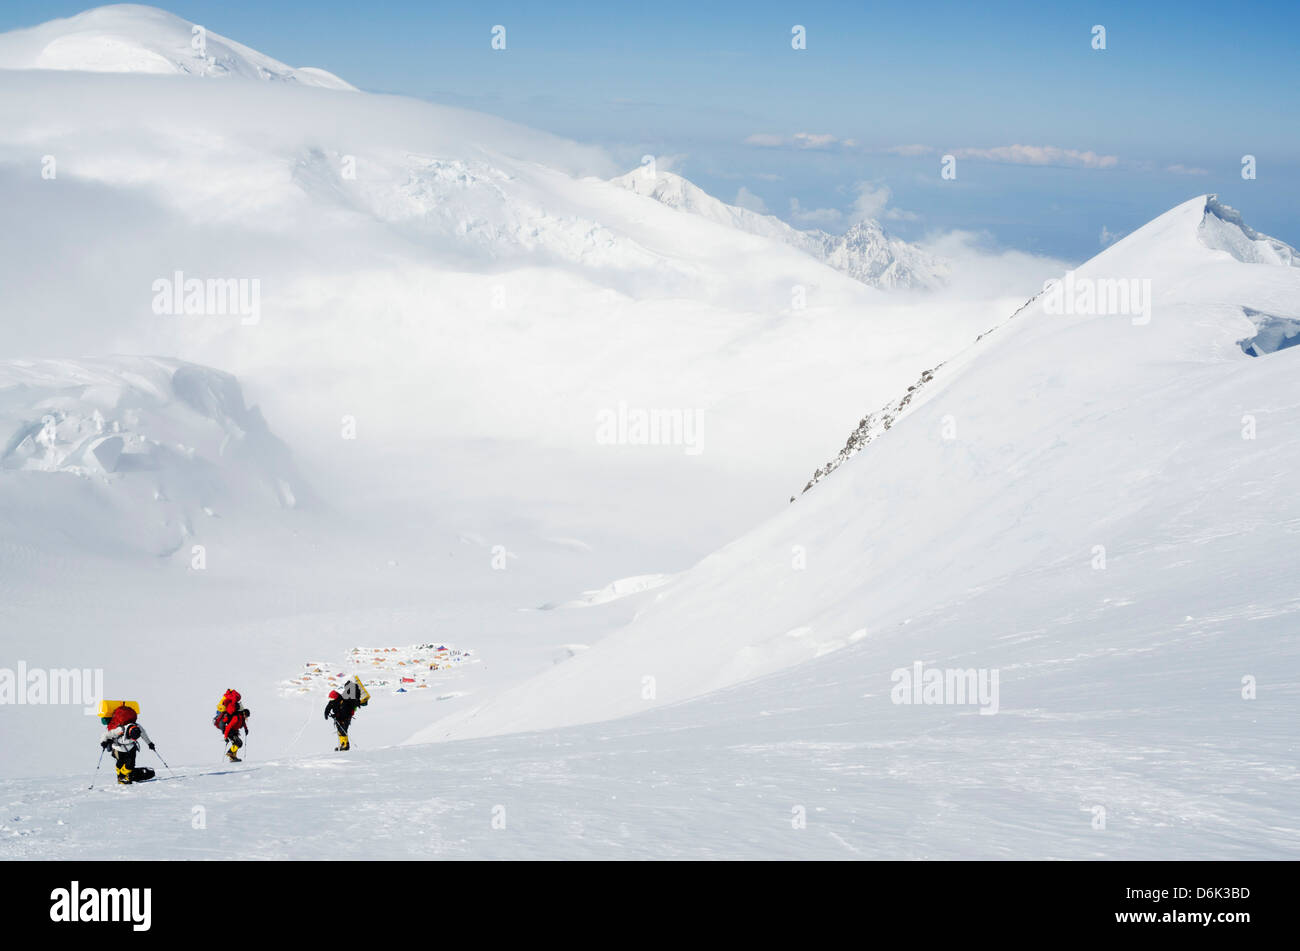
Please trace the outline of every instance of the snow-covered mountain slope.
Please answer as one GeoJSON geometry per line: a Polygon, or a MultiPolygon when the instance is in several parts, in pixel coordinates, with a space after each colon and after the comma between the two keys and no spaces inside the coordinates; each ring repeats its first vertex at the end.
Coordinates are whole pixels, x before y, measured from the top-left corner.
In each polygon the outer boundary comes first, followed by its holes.
{"type": "Polygon", "coordinates": [[[72,17],[46,22],[36,27],[0,34],[0,69],[29,69],[245,78],[349,91],[356,88],[329,72],[314,67],[294,68],[158,8],[134,4],[116,4],[92,9],[72,17]]]}
{"type": "Polygon", "coordinates": [[[108,695],[140,700],[145,722],[181,779],[88,793],[99,728],[81,699],[6,707],[0,764],[0,855],[20,857],[327,856],[347,836],[370,856],[740,856],[1295,857],[1297,661],[1293,496],[1297,274],[1282,244],[1251,232],[1208,197],[1173,209],[1069,277],[1074,286],[1136,278],[1135,316],[1034,304],[970,347],[1042,284],[1028,269],[986,298],[885,294],[750,220],[687,213],[612,182],[603,153],[465,110],[284,82],[193,82],[71,68],[0,71],[0,202],[21,228],[0,229],[0,350],[31,360],[5,365],[0,397],[7,460],[0,472],[0,671],[101,671],[108,695]],[[302,695],[304,662],[366,663],[389,678],[404,661],[375,665],[373,649],[450,643],[477,660],[383,694],[354,725],[355,755],[319,757],[334,744],[312,684],[302,695]],[[891,702],[897,672],[917,661],[1001,675],[997,711],[891,702]],[[260,281],[257,312],[156,307],[157,281],[260,281]],[[247,766],[220,770],[212,703],[234,685],[255,710],[247,766]],[[870,407],[891,408],[851,457],[793,506],[783,500],[870,407]],[[286,456],[227,376],[196,364],[235,372],[335,508],[288,509],[303,494],[286,456]],[[206,545],[207,563],[156,556],[188,536],[206,545]],[[66,352],[175,354],[174,359],[61,360],[66,352]],[[652,442],[641,423],[675,416],[691,426],[652,442]],[[682,574],[679,569],[775,510],[779,514],[682,574]],[[397,746],[413,734],[453,743],[397,746]]]}
{"type": "MultiPolygon", "coordinates": [[[[781,241],[677,211],[608,182],[616,167],[602,151],[478,113],[398,97],[338,93],[291,82],[189,81],[81,70],[0,69],[0,204],[23,228],[0,229],[0,354],[52,368],[46,385],[13,403],[15,428],[47,397],[70,401],[74,421],[57,447],[62,471],[0,470],[13,491],[0,496],[0,618],[12,656],[38,668],[103,668],[108,690],[139,696],[154,717],[182,724],[168,746],[185,760],[211,748],[208,693],[237,683],[255,702],[263,736],[294,735],[308,717],[275,689],[306,658],[339,657],[358,645],[426,643],[439,637],[482,656],[461,696],[440,700],[428,689],[369,719],[366,743],[397,743],[434,718],[560,663],[623,624],[659,591],[610,580],[669,576],[778,507],[813,459],[852,423],[858,405],[882,400],[977,331],[1041,276],[1027,268],[985,299],[920,303],[880,293],[781,241]],[[124,365],[108,389],[147,407],[139,423],[121,422],[143,444],[199,446],[195,460],[166,458],[164,469],[102,473],[86,466],[84,437],[98,437],[95,399],[63,387],[95,362],[66,359],[82,353],[155,354],[232,373],[285,440],[323,505],[286,509],[278,475],[220,453],[219,424],[192,418],[167,377],[124,365]],[[158,292],[158,285],[238,288],[247,312],[158,292]],[[644,419],[690,420],[650,439],[644,419]],[[202,571],[187,556],[197,543],[208,553],[202,571]]],[[[60,772],[85,739],[79,708],[22,705],[0,736],[0,772],[60,772]]],[[[300,503],[301,480],[284,478],[300,503]]]]}
{"type": "MultiPolygon", "coordinates": [[[[1300,256],[1287,244],[1251,229],[1236,210],[1220,202],[1214,194],[1205,199],[1205,213],[1198,229],[1199,240],[1209,249],[1222,251],[1243,262],[1300,267],[1300,256]]],[[[897,400],[863,417],[837,456],[816,470],[802,491],[807,491],[895,424],[942,369],[941,365],[924,372],[897,400]]],[[[1300,322],[1290,318],[1281,318],[1244,306],[1241,312],[1255,324],[1256,333],[1237,342],[1248,355],[1259,356],[1300,343],[1300,322]]],[[[1030,308],[1041,295],[1036,295],[1008,319],[1013,319],[1030,308]]],[[[998,328],[994,327],[977,337],[976,343],[998,328]]]]}
{"type": "MultiPolygon", "coordinates": [[[[1242,308],[1300,318],[1300,270],[1276,263],[1250,263],[1205,242],[1206,217],[1228,221],[1216,199],[1205,196],[1180,204],[1064,278],[1074,296],[1059,307],[1047,291],[1014,319],[945,365],[897,423],[785,512],[706,559],[674,582],[624,630],[507,694],[430,726],[417,739],[473,736],[578,723],[634,713],[766,675],[835,650],[844,654],[838,676],[874,671],[860,686],[872,694],[889,689],[887,671],[917,660],[1004,671],[1003,715],[1048,721],[1062,713],[1043,699],[1066,666],[1079,698],[1072,714],[1103,721],[1128,705],[1117,685],[1146,693],[1131,700],[1198,717],[1198,702],[1236,703],[1244,675],[1270,684],[1270,704],[1253,707],[1262,718],[1297,710],[1296,599],[1289,555],[1300,527],[1300,503],[1285,488],[1300,462],[1294,415],[1300,396],[1292,349],[1252,359],[1236,343],[1254,329],[1242,308]],[[1126,312],[1105,312],[1118,281],[1137,281],[1126,312]],[[1037,607],[1029,624],[1024,603],[1031,590],[1037,607]],[[652,678],[654,701],[643,697],[644,678],[652,678]],[[1085,307],[1086,287],[1101,295],[1085,307]]],[[[1296,757],[1260,734],[1253,748],[1275,768],[1294,769],[1296,757]]]]}
{"type": "Polygon", "coordinates": [[[172,554],[214,519],[262,518],[266,512],[296,506],[307,491],[283,443],[271,433],[257,408],[248,408],[236,378],[206,367],[160,358],[117,357],[69,361],[0,361],[0,536],[45,548],[69,544],[113,554],[172,554]]]}
{"type": "MultiPolygon", "coordinates": [[[[1048,638],[1021,630],[1021,655],[1043,669],[1032,694],[1017,697],[1042,707],[1006,711],[998,716],[959,715],[950,708],[892,705],[887,669],[833,655],[770,679],[617,722],[457,743],[376,749],[365,744],[369,723],[357,724],[357,751],[308,755],[315,732],[294,744],[296,727],[273,739],[254,729],[246,764],[179,760],[169,749],[181,724],[151,729],[174,772],[147,756],[161,780],[129,789],[101,785],[91,793],[93,748],[60,777],[0,780],[0,859],[334,859],[342,839],[365,859],[513,858],[518,859],[750,858],[893,859],[1297,859],[1300,851],[1294,820],[1295,763],[1260,753],[1291,746],[1293,706],[1252,707],[1213,687],[1215,657],[1205,656],[1206,635],[1173,666],[1163,656],[1116,651],[1116,641],[1140,632],[1126,620],[1085,655],[1053,654],[1048,638]],[[1172,705],[1153,691],[1165,679],[1206,685],[1194,704],[1172,705]],[[1111,684],[1075,683],[1075,673],[1112,675],[1111,684]]],[[[970,637],[1008,635],[949,616],[932,618],[946,648],[970,637]]],[[[1030,588],[1015,617],[1027,625],[1060,619],[1049,600],[1030,588]]],[[[1284,635],[1290,619],[1263,618],[1253,637],[1284,635]]],[[[313,703],[298,722],[320,716],[313,703]]]]}
{"type": "Polygon", "coordinates": [[[775,217],[722,202],[679,175],[643,166],[612,181],[637,194],[648,196],[672,208],[706,218],[730,228],[773,239],[790,245],[867,285],[883,289],[908,288],[932,289],[942,286],[949,276],[949,264],[884,231],[878,222],[869,219],[855,223],[841,236],[818,230],[798,230],[775,217]]]}
{"type": "MultiPolygon", "coordinates": [[[[940,364],[922,372],[918,378],[896,399],[864,416],[858,423],[836,456],[815,470],[812,476],[801,491],[806,492],[826,478],[840,466],[863,450],[873,441],[885,433],[907,413],[915,402],[919,404],[922,390],[932,383],[944,365],[940,364]]],[[[1033,305],[1040,295],[1035,295],[1007,319],[1014,319],[1033,305]]],[[[975,338],[976,344],[999,327],[994,327],[975,338]]],[[[796,501],[793,495],[789,501],[796,501]]]]}
{"type": "MultiPolygon", "coordinates": [[[[13,313],[42,313],[42,320],[0,323],[0,347],[12,354],[64,357],[58,340],[79,340],[78,352],[160,352],[233,372],[245,381],[275,381],[258,400],[282,429],[307,434],[299,453],[332,453],[344,414],[363,420],[365,437],[415,448],[432,439],[493,440],[566,454],[574,495],[591,498],[619,479],[608,468],[634,467],[655,483],[688,484],[702,511],[690,511],[661,491],[648,492],[648,526],[679,542],[719,517],[730,527],[684,557],[693,559],[785,498],[814,458],[854,421],[853,407],[882,400],[959,347],[1029,289],[1014,283],[986,299],[919,301],[882,294],[781,240],[681,212],[609,183],[610,161],[599,151],[483,115],[396,97],[334,94],[291,84],[171,82],[155,77],[31,70],[0,72],[0,198],[32,227],[0,235],[0,277],[13,313]],[[152,283],[179,270],[188,278],[260,280],[263,318],[255,325],[226,315],[159,315],[150,310],[152,283]],[[625,405],[631,412],[692,412],[706,419],[704,452],[687,456],[680,446],[610,445],[595,438],[598,418],[625,405]],[[726,477],[746,472],[743,509],[707,504],[726,477]],[[62,249],[87,240],[101,253],[67,256],[62,249]]],[[[678,569],[678,563],[614,565],[550,597],[567,597],[617,576],[678,569]]]]}

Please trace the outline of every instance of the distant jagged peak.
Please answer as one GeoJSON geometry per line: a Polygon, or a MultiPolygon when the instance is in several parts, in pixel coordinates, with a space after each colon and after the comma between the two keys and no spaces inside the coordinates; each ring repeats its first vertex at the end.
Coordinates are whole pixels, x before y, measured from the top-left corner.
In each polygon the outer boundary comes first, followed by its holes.
{"type": "Polygon", "coordinates": [[[836,236],[822,232],[826,263],[867,284],[885,289],[902,288],[918,288],[931,289],[945,284],[950,272],[947,262],[933,256],[911,244],[891,235],[875,219],[864,219],[854,224],[842,235],[836,236]]]}
{"type": "Polygon", "coordinates": [[[950,272],[948,263],[901,239],[890,235],[875,219],[864,219],[856,222],[841,236],[820,230],[800,230],[774,216],[726,203],[676,173],[643,167],[613,179],[614,183],[675,209],[703,216],[718,223],[750,233],[784,242],[863,283],[881,289],[911,288],[934,289],[946,283],[950,272]]]}
{"type": "Polygon", "coordinates": [[[74,16],[0,34],[0,69],[23,69],[216,77],[233,77],[340,90],[356,90],[348,83],[327,71],[313,67],[295,68],[159,8],[135,4],[116,4],[92,9],[74,16]]]}

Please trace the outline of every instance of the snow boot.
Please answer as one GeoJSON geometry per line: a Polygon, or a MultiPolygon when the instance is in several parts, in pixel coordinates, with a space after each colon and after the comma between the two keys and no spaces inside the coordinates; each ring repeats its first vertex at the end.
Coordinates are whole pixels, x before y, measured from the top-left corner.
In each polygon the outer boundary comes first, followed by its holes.
{"type": "Polygon", "coordinates": [[[127,767],[122,765],[116,766],[117,778],[117,782],[120,784],[130,784],[132,781],[131,770],[127,767]]]}
{"type": "Polygon", "coordinates": [[[226,752],[226,758],[231,762],[242,762],[237,754],[239,747],[231,746],[226,752]]]}
{"type": "Polygon", "coordinates": [[[337,751],[346,751],[350,750],[349,740],[347,736],[341,736],[339,739],[339,744],[336,748],[337,751]]]}

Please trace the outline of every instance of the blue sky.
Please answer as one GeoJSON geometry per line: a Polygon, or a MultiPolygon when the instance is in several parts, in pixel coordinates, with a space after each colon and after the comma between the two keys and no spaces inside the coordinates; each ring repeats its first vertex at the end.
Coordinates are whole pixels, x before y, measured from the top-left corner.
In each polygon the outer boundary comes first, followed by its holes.
{"type": "MultiPolygon", "coordinates": [[[[1300,244],[1300,130],[1294,98],[1300,87],[1300,5],[1294,2],[1196,3],[768,3],[514,3],[358,2],[351,0],[177,0],[164,8],[289,63],[325,67],[365,89],[406,94],[486,111],[607,148],[630,167],[650,152],[721,198],[745,201],[800,224],[842,228],[864,207],[884,215],[887,226],[908,238],[954,227],[988,233],[992,243],[1080,259],[1188,196],[1215,190],[1259,229],[1300,244]],[[939,174],[942,154],[957,155],[957,179],[945,182],[939,174]],[[1256,155],[1259,177],[1246,182],[1239,173],[1243,154],[1256,155]],[[491,27],[506,26],[507,50],[491,50],[491,27]],[[806,26],[807,49],[791,49],[791,27],[806,26]],[[1106,27],[1106,50],[1092,49],[1092,27],[1106,27]]],[[[0,30],[28,25],[87,9],[87,2],[7,0],[0,8],[0,30]]]]}

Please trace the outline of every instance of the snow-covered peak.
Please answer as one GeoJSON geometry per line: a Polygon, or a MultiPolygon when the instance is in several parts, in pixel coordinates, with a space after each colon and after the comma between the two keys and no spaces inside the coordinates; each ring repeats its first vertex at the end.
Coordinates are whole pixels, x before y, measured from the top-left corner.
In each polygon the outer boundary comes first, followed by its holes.
{"type": "Polygon", "coordinates": [[[775,217],[722,202],[678,174],[642,167],[614,179],[614,183],[673,208],[703,217],[722,225],[789,244],[865,284],[883,289],[904,288],[934,288],[944,284],[950,271],[947,263],[900,239],[887,234],[878,221],[867,219],[854,224],[841,236],[818,230],[800,230],[775,217]]]}
{"type": "Polygon", "coordinates": [[[1085,263],[1080,269],[1113,270],[1122,265],[1132,271],[1136,268],[1161,268],[1163,263],[1186,265],[1193,261],[1208,262],[1221,260],[1221,252],[1242,263],[1281,266],[1300,266],[1300,254],[1290,245],[1250,228],[1236,209],[1220,201],[1216,194],[1202,194],[1179,204],[1132,232],[1085,263]]]}
{"type": "Polygon", "coordinates": [[[648,168],[642,166],[614,179],[615,183],[635,193],[651,197],[671,207],[692,210],[702,207],[713,208],[717,206],[728,207],[681,176],[670,172],[653,172],[648,168]]]}
{"type": "Polygon", "coordinates": [[[613,179],[614,183],[637,194],[649,197],[669,207],[701,216],[724,226],[735,228],[754,234],[799,245],[805,235],[774,216],[762,214],[721,201],[680,175],[665,171],[653,171],[645,166],[613,179]]]}
{"type": "Polygon", "coordinates": [[[1300,267],[1300,256],[1295,249],[1281,241],[1255,231],[1247,225],[1237,210],[1219,201],[1217,195],[1204,196],[1205,205],[1204,214],[1199,230],[1200,239],[1207,247],[1228,253],[1238,260],[1244,262],[1300,267]]]}
{"type": "Polygon", "coordinates": [[[69,18],[53,20],[34,27],[0,34],[0,69],[35,69],[221,77],[230,76],[352,91],[355,87],[325,70],[310,67],[295,68],[163,10],[138,4],[116,4],[93,9],[69,18]]]}
{"type": "Polygon", "coordinates": [[[944,283],[948,274],[947,264],[912,245],[887,233],[876,220],[867,219],[854,224],[842,235],[821,234],[825,263],[869,285],[883,288],[912,287],[933,288],[944,283]]]}
{"type": "MultiPolygon", "coordinates": [[[[1081,266],[1077,273],[1104,280],[1141,281],[1141,275],[1152,273],[1154,264],[1173,265],[1184,273],[1193,273],[1205,249],[1224,252],[1240,263],[1300,267],[1300,257],[1293,247],[1249,227],[1237,210],[1220,202],[1213,193],[1188,200],[1156,218],[1081,266]]],[[[802,491],[806,492],[888,430],[921,401],[923,388],[943,375],[941,365],[928,370],[893,401],[866,414],[836,456],[816,470],[802,491]]],[[[1227,311],[1234,320],[1242,314],[1255,325],[1257,333],[1238,342],[1244,352],[1254,357],[1294,346],[1300,321],[1260,311],[1232,298],[1228,303],[1241,305],[1227,311]]],[[[1044,295],[1039,295],[1008,317],[1008,321],[1028,310],[1044,295]]],[[[1177,281],[1164,281],[1163,293],[1177,287],[1177,281]]],[[[989,331],[977,338],[976,344],[988,336],[989,331]]]]}

